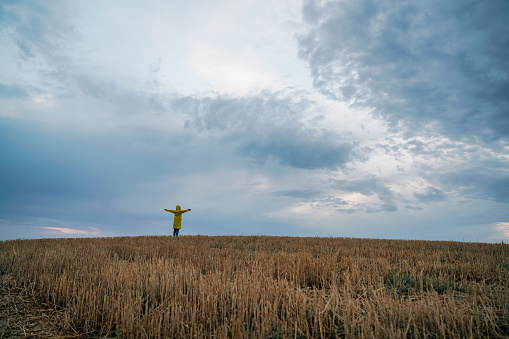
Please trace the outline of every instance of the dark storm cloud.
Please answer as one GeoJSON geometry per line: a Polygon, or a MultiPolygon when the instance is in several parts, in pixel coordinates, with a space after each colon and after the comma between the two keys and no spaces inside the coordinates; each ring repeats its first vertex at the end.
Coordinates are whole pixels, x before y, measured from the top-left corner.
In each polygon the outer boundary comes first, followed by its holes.
{"type": "Polygon", "coordinates": [[[303,10],[304,17],[310,27],[308,33],[299,38],[300,56],[309,62],[315,88],[332,98],[346,102],[355,107],[365,107],[384,117],[393,124],[403,121],[410,127],[416,128],[423,123],[438,122],[437,128],[442,132],[454,137],[479,136],[489,141],[509,137],[509,19],[509,2],[504,0],[482,1],[432,1],[418,2],[408,1],[388,2],[368,0],[322,2],[306,1],[303,10]]]}
{"type": "Polygon", "coordinates": [[[380,179],[375,177],[371,177],[363,180],[348,181],[344,180],[329,179],[333,187],[349,192],[359,193],[366,196],[371,196],[376,194],[382,203],[376,208],[371,207],[365,210],[368,213],[372,213],[384,211],[391,212],[397,211],[398,207],[396,201],[395,196],[388,185],[380,179]]]}
{"type": "Polygon", "coordinates": [[[347,201],[335,196],[320,196],[313,200],[312,207],[320,209],[321,208],[334,209],[336,212],[350,214],[354,213],[359,210],[357,206],[353,206],[347,201]]]}
{"type": "Polygon", "coordinates": [[[237,149],[241,154],[262,162],[272,158],[283,164],[296,168],[311,169],[325,168],[332,169],[343,166],[349,159],[351,145],[341,140],[340,136],[332,132],[307,126],[300,121],[309,105],[309,101],[297,101],[271,93],[264,93],[257,96],[234,98],[217,97],[213,98],[199,98],[187,97],[175,100],[172,105],[174,109],[191,117],[186,123],[186,127],[216,135],[224,142],[232,142],[237,145],[237,149]]]}
{"type": "Polygon", "coordinates": [[[446,200],[447,197],[443,192],[436,188],[432,187],[428,187],[428,188],[425,193],[414,193],[414,197],[418,199],[421,202],[428,203],[442,201],[446,200]]]}
{"type": "Polygon", "coordinates": [[[443,174],[437,177],[441,181],[443,185],[447,185],[450,189],[454,189],[460,192],[466,197],[478,199],[483,199],[492,200],[499,203],[509,203],[509,176],[506,163],[496,162],[484,162],[485,167],[474,167],[443,174]]]}
{"type": "Polygon", "coordinates": [[[104,100],[113,97],[116,93],[116,88],[115,83],[111,82],[107,82],[96,77],[88,75],[81,74],[74,77],[74,80],[82,93],[93,98],[100,100],[104,100]]]}
{"type": "Polygon", "coordinates": [[[106,103],[112,107],[112,111],[124,117],[136,115],[142,116],[148,112],[168,113],[165,104],[168,99],[165,95],[159,95],[150,93],[144,88],[140,90],[134,90],[130,88],[117,79],[108,79],[101,76],[90,74],[83,74],[71,73],[68,78],[71,85],[76,85],[76,89],[73,93],[84,94],[90,102],[93,100],[106,103]]]}
{"type": "Polygon", "coordinates": [[[344,164],[348,160],[349,148],[347,145],[335,145],[331,142],[327,140],[322,140],[321,136],[315,136],[313,132],[297,130],[281,130],[272,132],[268,135],[263,136],[259,139],[257,138],[240,141],[244,144],[240,147],[240,153],[259,160],[264,161],[271,157],[275,158],[282,163],[296,168],[311,169],[325,168],[334,169],[344,164]]]}

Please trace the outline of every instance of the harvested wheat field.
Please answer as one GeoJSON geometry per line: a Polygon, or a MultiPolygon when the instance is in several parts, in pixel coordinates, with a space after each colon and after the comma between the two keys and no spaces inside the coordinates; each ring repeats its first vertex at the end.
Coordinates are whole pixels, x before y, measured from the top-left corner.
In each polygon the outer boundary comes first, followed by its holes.
{"type": "MultiPolygon", "coordinates": [[[[176,338],[471,338],[509,337],[509,245],[499,244],[334,238],[305,238],[250,236],[222,237],[188,236],[178,237],[148,237],[20,240],[0,242],[0,272],[2,276],[2,299],[12,295],[38,301],[29,307],[43,307],[30,322],[43,331],[37,323],[43,323],[54,336],[69,337],[176,338]]],[[[22,316],[10,315],[16,306],[2,311],[0,334],[6,337],[42,337],[24,327],[25,335],[14,325],[24,321],[22,316]]],[[[17,303],[3,300],[3,305],[17,303]]]]}

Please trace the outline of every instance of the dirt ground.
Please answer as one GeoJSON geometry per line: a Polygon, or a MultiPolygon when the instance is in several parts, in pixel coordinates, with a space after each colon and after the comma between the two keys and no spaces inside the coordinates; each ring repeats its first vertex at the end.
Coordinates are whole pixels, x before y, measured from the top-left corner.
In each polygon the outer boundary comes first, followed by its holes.
{"type": "Polygon", "coordinates": [[[0,338],[38,338],[42,339],[49,338],[82,338],[82,334],[74,333],[61,327],[63,316],[62,312],[40,303],[32,297],[8,275],[0,275],[0,338]]]}

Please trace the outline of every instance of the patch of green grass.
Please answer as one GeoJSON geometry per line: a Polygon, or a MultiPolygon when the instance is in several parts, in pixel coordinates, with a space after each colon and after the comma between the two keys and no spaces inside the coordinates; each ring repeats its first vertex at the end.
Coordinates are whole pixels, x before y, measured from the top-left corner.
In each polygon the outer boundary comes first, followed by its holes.
{"type": "Polygon", "coordinates": [[[405,273],[400,273],[390,272],[385,276],[384,283],[390,293],[393,293],[397,295],[408,295],[421,292],[429,292],[434,291],[440,294],[446,294],[450,291],[462,293],[467,293],[466,287],[462,284],[458,283],[452,278],[432,276],[425,276],[421,277],[417,276],[412,276],[405,273]]]}

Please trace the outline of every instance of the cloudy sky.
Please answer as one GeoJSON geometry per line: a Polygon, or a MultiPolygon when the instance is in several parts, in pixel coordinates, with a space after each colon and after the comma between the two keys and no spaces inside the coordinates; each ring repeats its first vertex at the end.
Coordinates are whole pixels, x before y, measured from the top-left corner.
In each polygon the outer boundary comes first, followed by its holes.
{"type": "Polygon", "coordinates": [[[193,211],[184,215],[182,234],[324,236],[500,242],[509,240],[509,2],[505,0],[411,1],[346,0],[342,1],[245,0],[141,1],[71,1],[1,0],[0,5],[0,239],[154,235],[171,234],[172,215],[163,210],[178,204],[193,211]]]}

